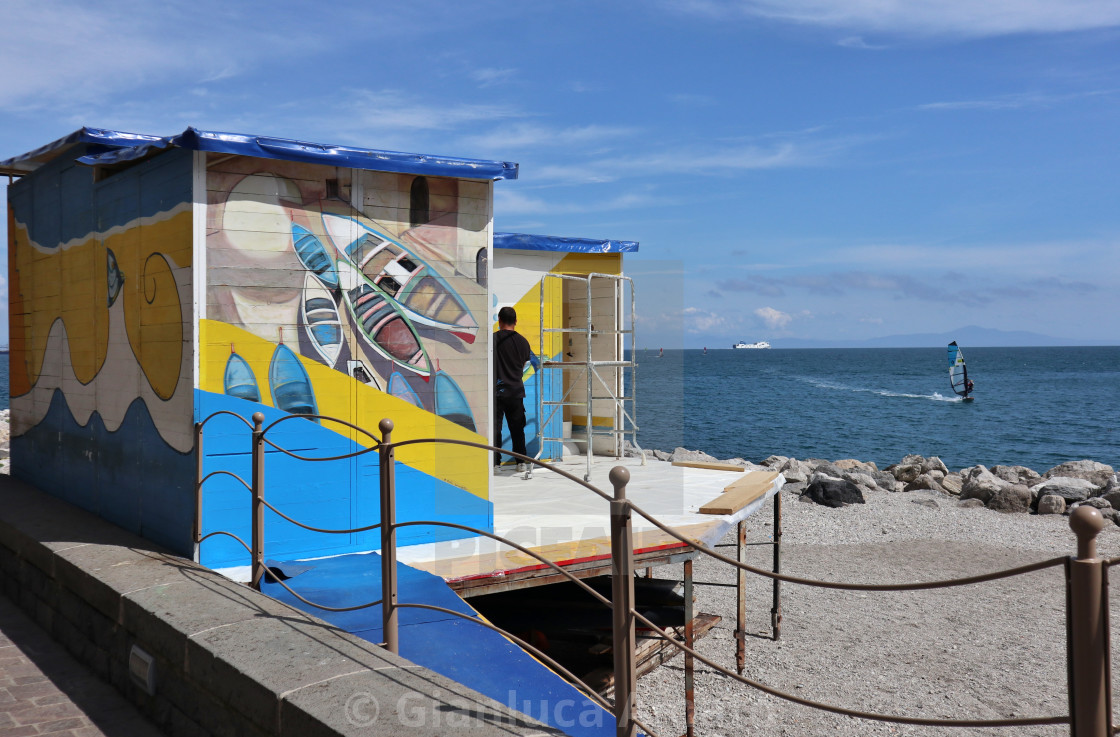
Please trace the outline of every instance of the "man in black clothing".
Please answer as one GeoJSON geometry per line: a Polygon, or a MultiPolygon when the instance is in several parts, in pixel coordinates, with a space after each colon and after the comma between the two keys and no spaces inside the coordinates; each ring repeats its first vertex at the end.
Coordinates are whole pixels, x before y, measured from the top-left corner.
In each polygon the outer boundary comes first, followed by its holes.
{"type": "MultiPolygon", "coordinates": [[[[495,402],[494,415],[494,446],[501,447],[503,417],[509,426],[513,452],[526,455],[526,447],[524,433],[526,418],[523,400],[525,393],[522,377],[526,362],[530,362],[538,370],[541,363],[532,352],[527,340],[515,331],[517,316],[513,307],[505,306],[498,313],[499,330],[494,335],[495,402]]],[[[527,463],[518,460],[518,472],[527,471],[527,463]]],[[[495,453],[495,468],[501,464],[501,453],[495,453]]]]}

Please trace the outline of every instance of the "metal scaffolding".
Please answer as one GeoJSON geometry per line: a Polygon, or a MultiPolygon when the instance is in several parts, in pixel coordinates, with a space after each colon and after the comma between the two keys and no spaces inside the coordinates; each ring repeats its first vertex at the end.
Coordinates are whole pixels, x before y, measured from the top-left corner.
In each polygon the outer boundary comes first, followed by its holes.
{"type": "Polygon", "coordinates": [[[566,408],[584,408],[586,469],[584,479],[589,481],[595,437],[611,437],[614,457],[623,457],[626,436],[630,436],[630,443],[640,452],[636,437],[639,428],[636,419],[636,334],[634,326],[635,300],[633,279],[621,275],[594,273],[580,276],[550,273],[543,276],[540,285],[540,347],[544,353],[547,334],[557,333],[569,337],[569,341],[561,341],[563,346],[558,360],[542,359],[538,375],[537,439],[542,453],[546,441],[564,442],[565,438],[549,436],[547,431],[556,414],[566,408]],[[548,282],[551,278],[560,280],[560,300],[564,297],[564,281],[583,283],[584,289],[573,288],[570,292],[574,298],[578,290],[586,294],[585,326],[546,327],[545,308],[548,282]],[[598,330],[594,323],[593,284],[610,283],[611,314],[602,316],[609,327],[604,330],[602,318],[598,330]],[[613,425],[608,429],[595,430],[594,423],[595,402],[610,402],[613,425]],[[567,349],[572,336],[584,335],[586,345],[583,360],[564,360],[573,356],[567,349]],[[593,347],[593,336],[610,336],[610,357],[596,359],[593,347]],[[563,394],[559,399],[545,397],[550,378],[559,375],[563,394]],[[573,389],[582,383],[585,387],[583,398],[573,397],[573,389]],[[625,316],[623,306],[627,290],[629,294],[629,313],[625,316]],[[630,335],[629,357],[627,361],[625,338],[630,335]]]}

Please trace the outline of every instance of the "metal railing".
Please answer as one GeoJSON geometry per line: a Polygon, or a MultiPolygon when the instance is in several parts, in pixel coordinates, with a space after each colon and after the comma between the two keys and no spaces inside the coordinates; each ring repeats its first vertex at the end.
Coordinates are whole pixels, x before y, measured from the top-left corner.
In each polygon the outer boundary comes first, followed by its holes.
{"type": "MultiPolygon", "coordinates": [[[[758,568],[696,544],[680,532],[664,524],[626,497],[630,474],[624,466],[615,466],[609,474],[613,495],[565,471],[522,454],[503,452],[562,476],[609,502],[612,590],[610,600],[553,561],[528,548],[485,530],[438,520],[395,521],[395,450],[406,445],[445,444],[472,447],[491,453],[500,449],[480,443],[438,437],[392,441],[393,421],[384,418],[379,424],[380,438],[346,421],[319,415],[289,415],[263,427],[264,413],[255,413],[251,424],[236,413],[221,411],[195,424],[197,461],[195,545],[215,535],[228,535],[245,547],[252,559],[251,585],[258,590],[266,576],[303,603],[327,611],[348,611],[382,605],[383,646],[399,655],[398,610],[404,608],[428,609],[459,617],[501,634],[549,665],[616,718],[618,737],[635,737],[637,728],[657,737],[636,715],[636,627],[639,622],[685,655],[738,682],[790,702],[849,717],[911,725],[947,727],[1015,727],[1069,724],[1072,737],[1104,737],[1118,731],[1112,724],[1108,567],[1120,564],[1120,557],[1105,560],[1097,556],[1096,539],[1106,522],[1098,509],[1082,505],[1071,514],[1070,525],[1077,539],[1077,553],[990,573],[947,580],[899,584],[854,584],[804,578],[758,568]],[[1057,567],[1065,569],[1069,714],[999,719],[948,719],[915,717],[859,711],[795,696],[723,668],[635,610],[633,518],[635,514],[686,546],[735,568],[741,576],[748,573],[796,585],[851,591],[918,591],[978,584],[1057,567]],[[542,650],[512,634],[478,618],[438,606],[398,601],[396,568],[396,530],[411,526],[444,526],[491,538],[535,559],[571,581],[612,611],[614,699],[611,703],[542,650]],[[312,602],[299,595],[264,564],[264,511],[266,507],[291,523],[313,532],[345,534],[381,529],[382,599],[350,607],[334,608],[312,602]],[[322,529],[299,523],[264,500],[264,445],[306,462],[342,460],[373,452],[379,453],[381,520],[376,524],[345,530],[322,529]],[[323,419],[350,427],[372,439],[376,445],[349,454],[320,458],[300,456],[273,443],[264,436],[281,422],[307,418],[323,419]],[[202,430],[207,421],[225,413],[236,417],[252,428],[252,484],[225,470],[203,475],[202,430]],[[202,535],[202,484],[216,475],[233,476],[252,493],[252,544],[225,530],[202,535]]],[[[694,733],[691,704],[687,711],[687,735],[694,733]]]]}

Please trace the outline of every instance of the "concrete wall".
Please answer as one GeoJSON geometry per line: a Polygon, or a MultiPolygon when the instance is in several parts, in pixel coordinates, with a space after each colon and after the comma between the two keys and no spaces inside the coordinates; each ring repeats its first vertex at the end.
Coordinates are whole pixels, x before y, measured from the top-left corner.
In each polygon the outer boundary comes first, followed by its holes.
{"type": "Polygon", "coordinates": [[[12,474],[182,554],[191,552],[193,437],[191,432],[194,378],[192,354],[192,156],[176,149],[122,170],[101,172],[73,163],[80,150],[59,158],[9,185],[9,288],[12,474]]]}
{"type": "Polygon", "coordinates": [[[5,477],[0,477],[0,589],[93,672],[113,685],[170,736],[228,735],[237,737],[347,735],[560,735],[458,684],[186,560],[76,508],[5,477]],[[154,694],[150,695],[130,679],[127,660],[134,644],[153,656],[156,670],[154,694]]]}

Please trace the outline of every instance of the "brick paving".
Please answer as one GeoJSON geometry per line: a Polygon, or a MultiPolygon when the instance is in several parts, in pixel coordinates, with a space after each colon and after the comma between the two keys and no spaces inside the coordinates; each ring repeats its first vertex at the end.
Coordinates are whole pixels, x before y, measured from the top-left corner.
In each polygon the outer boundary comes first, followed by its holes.
{"type": "Polygon", "coordinates": [[[48,734],[54,737],[163,737],[161,733],[114,689],[80,664],[8,599],[0,594],[0,737],[23,737],[48,734]]]}

